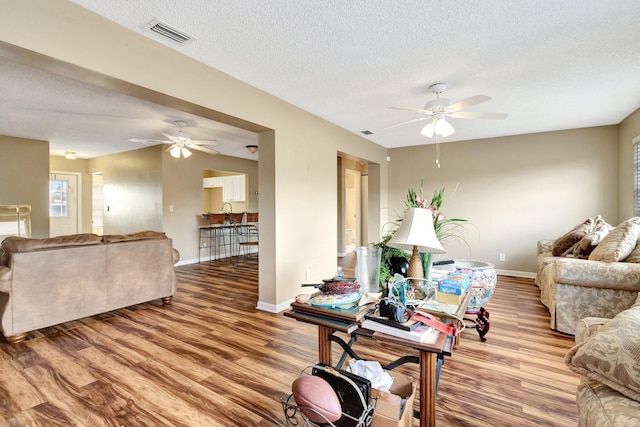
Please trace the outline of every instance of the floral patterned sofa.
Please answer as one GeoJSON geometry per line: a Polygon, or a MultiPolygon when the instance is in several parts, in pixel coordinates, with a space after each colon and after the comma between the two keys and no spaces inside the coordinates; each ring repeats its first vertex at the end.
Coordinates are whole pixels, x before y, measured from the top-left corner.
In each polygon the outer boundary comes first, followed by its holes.
{"type": "Polygon", "coordinates": [[[553,240],[540,240],[537,247],[538,265],[536,281],[541,293],[541,302],[549,309],[551,317],[550,327],[560,332],[573,335],[580,319],[588,317],[612,318],[633,305],[640,290],[640,247],[637,243],[640,235],[640,217],[633,217],[623,222],[616,227],[611,227],[598,216],[585,221],[560,238],[553,240]]]}
{"type": "Polygon", "coordinates": [[[581,380],[576,392],[576,402],[580,413],[579,427],[603,427],[640,426],[640,350],[640,297],[637,303],[631,308],[620,313],[612,319],[589,317],[579,321],[575,330],[576,346],[569,350],[565,357],[565,362],[571,370],[581,375],[581,380]]]}

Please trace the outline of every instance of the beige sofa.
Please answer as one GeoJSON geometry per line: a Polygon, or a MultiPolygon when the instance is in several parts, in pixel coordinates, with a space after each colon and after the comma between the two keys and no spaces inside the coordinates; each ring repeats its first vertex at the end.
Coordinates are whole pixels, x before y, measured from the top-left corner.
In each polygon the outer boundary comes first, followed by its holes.
{"type": "Polygon", "coordinates": [[[4,240],[0,248],[0,324],[3,334],[9,342],[20,342],[26,339],[28,332],[58,324],[161,298],[165,304],[170,304],[176,289],[174,265],[179,259],[179,254],[172,246],[172,241],[164,233],[152,232],[142,232],[137,234],[100,236],[92,234],[82,234],[43,239],[32,239],[17,237],[9,237],[4,240]]]}
{"type": "Polygon", "coordinates": [[[554,257],[553,248],[558,246],[559,239],[538,241],[537,250],[537,259],[538,267],[536,281],[541,293],[541,301],[549,310],[551,317],[551,328],[560,332],[573,335],[578,321],[585,317],[594,317],[611,318],[633,305],[640,290],[640,247],[637,243],[640,232],[640,218],[634,217],[612,229],[586,258],[577,258],[572,254],[554,257]]]}
{"type": "Polygon", "coordinates": [[[636,305],[611,319],[590,317],[579,320],[575,332],[576,346],[565,355],[565,362],[570,368],[581,375],[581,380],[576,393],[576,400],[580,416],[579,427],[603,427],[640,426],[640,350],[640,305],[636,305]]]}

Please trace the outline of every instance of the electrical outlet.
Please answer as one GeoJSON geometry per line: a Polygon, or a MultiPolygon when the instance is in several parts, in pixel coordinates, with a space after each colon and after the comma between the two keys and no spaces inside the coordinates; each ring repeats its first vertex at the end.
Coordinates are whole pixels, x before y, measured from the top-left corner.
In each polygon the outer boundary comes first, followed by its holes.
{"type": "Polygon", "coordinates": [[[311,274],[310,270],[306,270],[305,273],[305,280],[308,281],[310,280],[311,274]]]}
{"type": "Polygon", "coordinates": [[[500,253],[499,256],[499,260],[503,262],[506,261],[506,257],[505,253],[500,253]]]}

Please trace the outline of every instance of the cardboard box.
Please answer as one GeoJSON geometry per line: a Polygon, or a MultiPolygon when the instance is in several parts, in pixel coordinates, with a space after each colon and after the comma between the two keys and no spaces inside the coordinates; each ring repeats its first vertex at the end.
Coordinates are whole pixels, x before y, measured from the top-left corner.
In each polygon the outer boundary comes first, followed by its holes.
{"type": "Polygon", "coordinates": [[[395,378],[389,392],[372,389],[371,395],[373,404],[375,409],[371,427],[411,427],[413,424],[413,409],[417,386],[417,381],[412,377],[389,371],[389,374],[395,378]]]}

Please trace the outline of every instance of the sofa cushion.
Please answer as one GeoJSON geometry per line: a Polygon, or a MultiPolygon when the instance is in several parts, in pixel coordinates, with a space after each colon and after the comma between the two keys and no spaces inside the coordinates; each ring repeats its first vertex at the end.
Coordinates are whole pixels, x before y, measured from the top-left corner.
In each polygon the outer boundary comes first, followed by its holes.
{"type": "Polygon", "coordinates": [[[593,224],[593,218],[589,218],[577,225],[571,230],[555,240],[552,249],[552,256],[561,256],[566,251],[583,238],[586,234],[592,230],[593,224]]]}
{"type": "Polygon", "coordinates": [[[621,261],[628,257],[636,245],[640,231],[640,217],[633,217],[618,225],[615,229],[609,232],[596,247],[589,256],[589,260],[609,262],[616,262],[621,261]]]}
{"type": "Polygon", "coordinates": [[[0,264],[7,265],[8,259],[8,255],[12,253],[27,252],[77,246],[94,245],[101,243],[101,236],[87,233],[88,234],[78,234],[39,239],[37,238],[31,238],[12,236],[5,238],[2,242],[0,253],[0,264]]]}
{"type": "Polygon", "coordinates": [[[599,317],[586,317],[581,319],[576,325],[575,332],[575,340],[576,344],[579,344],[585,342],[596,333],[600,329],[605,325],[609,323],[610,319],[599,317]]]}
{"type": "Polygon", "coordinates": [[[144,231],[135,233],[122,235],[106,235],[102,236],[102,241],[105,243],[113,243],[131,241],[141,240],[160,239],[167,239],[166,233],[162,232],[150,231],[144,231]]]}
{"type": "Polygon", "coordinates": [[[578,344],[568,351],[565,357],[565,363],[575,372],[595,381],[599,381],[633,400],[640,401],[640,333],[640,306],[636,305],[631,308],[620,313],[584,342],[578,344]]]}
{"type": "Polygon", "coordinates": [[[604,427],[637,426],[640,422],[640,402],[627,398],[614,390],[597,381],[586,380],[582,380],[578,387],[576,395],[576,402],[579,409],[580,417],[579,425],[585,427],[604,427]]]}

